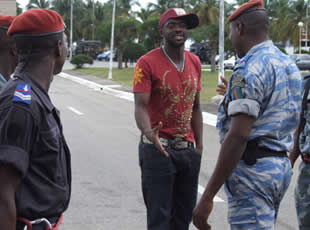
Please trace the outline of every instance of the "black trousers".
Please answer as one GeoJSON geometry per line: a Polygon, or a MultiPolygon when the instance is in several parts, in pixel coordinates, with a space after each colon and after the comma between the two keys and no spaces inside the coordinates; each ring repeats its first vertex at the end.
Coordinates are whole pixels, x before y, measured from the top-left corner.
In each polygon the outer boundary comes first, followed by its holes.
{"type": "Polygon", "coordinates": [[[198,179],[201,161],[201,154],[196,152],[193,147],[182,150],[177,150],[167,147],[165,148],[169,154],[168,158],[160,152],[154,145],[141,143],[139,145],[139,157],[142,176],[142,189],[144,200],[147,210],[147,230],[188,230],[192,217],[193,210],[196,204],[198,188],[198,179]]]}

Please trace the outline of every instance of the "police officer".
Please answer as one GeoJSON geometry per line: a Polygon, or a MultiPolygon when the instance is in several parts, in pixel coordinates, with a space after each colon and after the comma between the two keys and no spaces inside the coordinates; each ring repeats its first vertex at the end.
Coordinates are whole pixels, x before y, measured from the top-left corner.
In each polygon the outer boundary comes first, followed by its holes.
{"type": "Polygon", "coordinates": [[[227,19],[230,23],[230,37],[232,44],[240,58],[229,81],[228,90],[219,106],[217,127],[220,131],[221,147],[216,167],[208,183],[201,199],[194,211],[193,223],[201,230],[212,228],[207,222],[213,206],[213,198],[225,182],[225,190],[228,197],[228,221],[232,230],[274,229],[280,203],[289,185],[292,173],[291,165],[286,153],[292,146],[293,142],[292,131],[298,124],[302,86],[300,73],[297,67],[288,56],[284,54],[268,39],[268,17],[262,0],[253,0],[244,4],[227,19]]]}
{"type": "Polygon", "coordinates": [[[15,17],[13,16],[6,16],[0,15],[0,90],[2,87],[7,81],[10,77],[10,76],[14,71],[17,64],[17,59],[15,43],[13,39],[7,36],[7,33],[8,29],[12,22],[15,17]]]}
{"type": "Polygon", "coordinates": [[[293,167],[298,157],[301,156],[302,160],[301,164],[299,166],[299,173],[295,190],[295,200],[297,215],[298,222],[300,230],[305,230],[310,229],[310,142],[309,138],[310,134],[310,106],[309,102],[310,96],[309,92],[310,88],[310,75],[304,76],[304,92],[302,102],[302,110],[298,127],[295,132],[294,139],[294,146],[292,151],[289,156],[292,166],[293,167]]]}
{"type": "Polygon", "coordinates": [[[62,219],[62,214],[68,207],[71,191],[71,178],[70,153],[65,140],[58,110],[54,106],[49,98],[48,91],[54,75],[61,71],[68,52],[63,20],[59,14],[52,10],[34,9],[25,12],[15,18],[7,33],[15,39],[18,52],[19,60],[13,79],[10,79],[0,94],[0,185],[0,229],[11,230],[29,228],[35,230],[58,229],[62,219]]]}

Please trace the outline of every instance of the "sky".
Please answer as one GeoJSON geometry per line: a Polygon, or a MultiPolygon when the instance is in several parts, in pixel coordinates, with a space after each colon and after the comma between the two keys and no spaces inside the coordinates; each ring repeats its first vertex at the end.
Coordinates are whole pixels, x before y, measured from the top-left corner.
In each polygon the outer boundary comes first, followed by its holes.
{"type": "MultiPolygon", "coordinates": [[[[157,3],[157,0],[139,0],[140,5],[144,8],[145,8],[147,4],[151,2],[153,3],[157,3]]],[[[18,3],[21,4],[21,5],[23,8],[28,4],[29,0],[17,0],[18,3]]],[[[103,3],[107,1],[108,0],[95,0],[103,3]]]]}

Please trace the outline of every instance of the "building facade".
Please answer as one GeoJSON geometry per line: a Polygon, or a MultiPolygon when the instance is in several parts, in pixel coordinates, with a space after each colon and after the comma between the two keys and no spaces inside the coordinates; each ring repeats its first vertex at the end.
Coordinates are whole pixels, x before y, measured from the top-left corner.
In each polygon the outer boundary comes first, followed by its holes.
{"type": "Polygon", "coordinates": [[[0,0],[0,15],[8,15],[15,16],[16,14],[16,0],[0,0]]]}

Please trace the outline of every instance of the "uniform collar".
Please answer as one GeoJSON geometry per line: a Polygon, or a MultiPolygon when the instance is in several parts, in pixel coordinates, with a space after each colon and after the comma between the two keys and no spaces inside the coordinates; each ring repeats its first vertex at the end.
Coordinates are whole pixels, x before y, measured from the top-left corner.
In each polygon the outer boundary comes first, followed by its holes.
{"type": "Polygon", "coordinates": [[[267,40],[267,41],[262,42],[254,46],[247,52],[246,56],[250,56],[257,52],[258,51],[263,48],[265,48],[273,46],[273,42],[271,40],[267,40]]]}
{"type": "Polygon", "coordinates": [[[16,77],[30,83],[31,86],[33,90],[39,98],[44,105],[48,110],[50,112],[52,112],[54,108],[55,108],[50,99],[48,95],[39,84],[28,75],[26,73],[18,72],[16,73],[14,73],[14,77],[16,77]]]}

